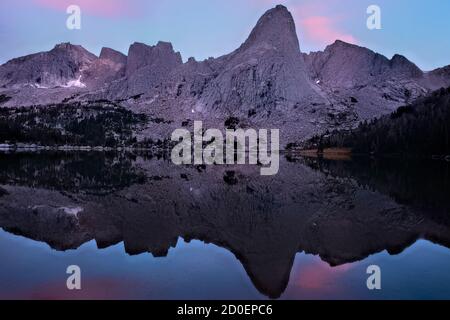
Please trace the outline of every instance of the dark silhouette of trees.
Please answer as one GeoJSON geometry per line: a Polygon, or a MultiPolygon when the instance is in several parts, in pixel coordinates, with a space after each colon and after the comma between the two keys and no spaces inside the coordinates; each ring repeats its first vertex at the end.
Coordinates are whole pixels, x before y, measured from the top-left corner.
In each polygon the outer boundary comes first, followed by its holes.
{"type": "Polygon", "coordinates": [[[384,154],[427,155],[450,155],[450,137],[449,133],[450,119],[450,88],[437,90],[428,97],[420,99],[411,105],[401,107],[391,114],[368,122],[364,120],[356,129],[349,131],[337,131],[327,134],[314,136],[305,145],[304,149],[347,148],[351,148],[354,154],[384,154]]]}
{"type": "Polygon", "coordinates": [[[0,109],[0,143],[19,143],[36,144],[48,146],[62,145],[83,146],[103,146],[107,147],[128,146],[137,142],[133,134],[133,130],[147,121],[146,116],[139,114],[135,114],[123,108],[108,105],[104,106],[95,104],[86,106],[81,106],[77,104],[60,104],[56,105],[22,108],[9,108],[0,109]]]}

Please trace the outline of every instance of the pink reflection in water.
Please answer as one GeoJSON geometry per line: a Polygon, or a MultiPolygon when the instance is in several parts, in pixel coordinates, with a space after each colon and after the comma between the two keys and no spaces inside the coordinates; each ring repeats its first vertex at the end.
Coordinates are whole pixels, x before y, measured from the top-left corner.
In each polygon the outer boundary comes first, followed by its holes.
{"type": "Polygon", "coordinates": [[[139,284],[132,281],[113,279],[99,278],[101,279],[87,279],[82,282],[82,290],[67,290],[65,281],[54,281],[14,292],[0,292],[0,299],[39,300],[94,300],[105,299],[109,300],[124,299],[136,299],[139,291],[139,284]]]}
{"type": "Polygon", "coordinates": [[[331,267],[328,263],[322,261],[319,257],[303,256],[295,262],[291,275],[290,284],[285,293],[284,298],[289,299],[315,299],[339,297],[344,297],[348,289],[346,282],[349,278],[351,271],[355,268],[356,264],[347,264],[335,267],[331,267]]]}

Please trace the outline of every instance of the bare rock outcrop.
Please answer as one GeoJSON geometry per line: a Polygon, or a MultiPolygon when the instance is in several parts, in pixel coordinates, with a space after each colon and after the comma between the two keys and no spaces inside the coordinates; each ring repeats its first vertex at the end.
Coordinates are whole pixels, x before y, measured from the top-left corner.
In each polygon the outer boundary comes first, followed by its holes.
{"type": "Polygon", "coordinates": [[[21,87],[25,86],[46,88],[60,86],[81,86],[78,82],[81,72],[97,59],[96,56],[80,46],[67,43],[63,43],[55,46],[52,50],[46,52],[42,52],[11,60],[0,67],[0,87],[21,87]]]}

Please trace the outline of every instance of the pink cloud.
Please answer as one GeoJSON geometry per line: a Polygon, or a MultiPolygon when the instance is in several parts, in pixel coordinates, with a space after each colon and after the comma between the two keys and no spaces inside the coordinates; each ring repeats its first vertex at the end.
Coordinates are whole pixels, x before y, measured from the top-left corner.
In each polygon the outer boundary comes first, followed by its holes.
{"type": "Polygon", "coordinates": [[[56,10],[60,10],[65,11],[69,5],[77,5],[81,8],[81,12],[98,16],[108,17],[112,18],[127,15],[132,15],[135,11],[127,4],[130,1],[116,0],[33,0],[36,4],[42,7],[56,10]]]}
{"type": "Polygon", "coordinates": [[[310,41],[322,45],[330,44],[337,40],[341,40],[346,42],[355,44],[358,41],[350,34],[340,31],[335,20],[329,17],[323,16],[313,16],[305,18],[299,20],[300,25],[299,26],[304,33],[304,36],[310,41]]]}
{"type": "Polygon", "coordinates": [[[328,0],[326,3],[314,1],[306,1],[301,4],[297,4],[291,7],[291,11],[295,20],[300,38],[301,38],[311,45],[320,47],[331,44],[336,40],[340,40],[355,44],[358,42],[354,36],[347,32],[343,31],[340,22],[349,17],[349,13],[340,11],[341,2],[336,0],[328,0]]]}

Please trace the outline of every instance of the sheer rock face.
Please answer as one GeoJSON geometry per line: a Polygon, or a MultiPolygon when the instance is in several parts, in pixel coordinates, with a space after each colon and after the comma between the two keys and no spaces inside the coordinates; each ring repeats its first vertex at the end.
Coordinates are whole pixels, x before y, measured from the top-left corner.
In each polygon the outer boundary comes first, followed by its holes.
{"type": "Polygon", "coordinates": [[[104,47],[101,51],[99,58],[103,60],[108,60],[116,64],[119,64],[126,65],[127,61],[127,56],[118,51],[117,51],[113,49],[104,47]]]}
{"type": "Polygon", "coordinates": [[[357,116],[356,121],[374,118],[393,111],[399,107],[409,103],[420,97],[424,96],[437,87],[444,85],[444,81],[436,81],[434,85],[427,78],[426,74],[413,63],[401,55],[394,55],[391,60],[366,48],[344,42],[339,40],[329,46],[322,52],[313,52],[309,54],[303,54],[310,76],[333,101],[352,105],[357,116]]]}
{"type": "Polygon", "coordinates": [[[284,6],[276,6],[261,17],[247,40],[236,50],[229,54],[215,59],[211,58],[202,62],[198,62],[192,59],[175,70],[161,87],[150,90],[139,103],[142,112],[145,106],[149,110],[172,120],[179,126],[184,120],[195,118],[217,128],[223,128],[226,120],[231,117],[239,118],[240,126],[250,126],[254,128],[281,128],[282,140],[287,141],[312,133],[317,129],[315,124],[310,123],[311,116],[308,109],[312,104],[321,105],[330,104],[318,88],[312,83],[300,51],[293,18],[284,6]]]}
{"type": "Polygon", "coordinates": [[[89,66],[97,57],[80,46],[69,44],[71,43],[64,43],[56,46],[50,51],[34,54],[11,60],[0,67],[0,86],[5,87],[20,87],[24,86],[43,87],[70,86],[69,82],[77,80],[81,71],[89,66]]]}
{"type": "Polygon", "coordinates": [[[332,87],[341,88],[352,88],[365,85],[372,84],[378,81],[385,81],[390,78],[395,79],[413,79],[422,77],[423,73],[419,68],[403,56],[396,55],[390,60],[384,56],[368,49],[340,41],[336,41],[335,43],[329,46],[322,52],[315,52],[305,56],[307,62],[310,68],[312,76],[332,87]]]}
{"type": "Polygon", "coordinates": [[[295,104],[304,103],[313,99],[319,99],[318,94],[313,89],[300,51],[293,18],[286,8],[282,6],[278,6],[263,15],[245,43],[234,52],[219,59],[218,74],[210,83],[201,95],[201,100],[208,110],[226,111],[230,113],[245,114],[252,109],[263,109],[267,112],[274,111],[278,108],[293,109],[295,104]]]}
{"type": "Polygon", "coordinates": [[[296,52],[301,51],[296,33],[294,20],[287,8],[281,5],[279,5],[274,8],[266,12],[259,20],[246,41],[241,47],[240,49],[247,49],[255,45],[266,43],[282,51],[291,51],[296,52]]]}
{"type": "Polygon", "coordinates": [[[96,59],[87,69],[83,71],[81,81],[87,85],[89,89],[102,88],[100,87],[108,86],[112,82],[125,76],[125,73],[127,61],[127,56],[115,50],[108,48],[102,48],[101,53],[99,59],[96,59]]]}
{"type": "Polygon", "coordinates": [[[173,49],[171,43],[160,42],[155,46],[150,46],[140,43],[134,43],[130,47],[128,55],[126,71],[126,80],[122,83],[122,87],[119,94],[122,98],[142,94],[149,91],[154,86],[162,82],[165,77],[177,67],[181,65],[182,61],[180,53],[176,53],[173,49]]]}

